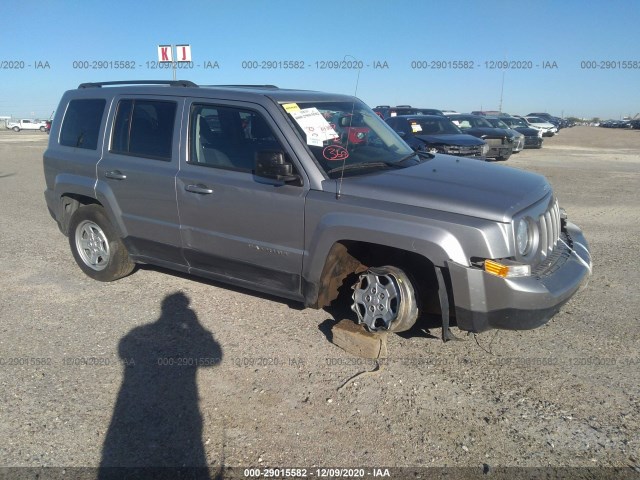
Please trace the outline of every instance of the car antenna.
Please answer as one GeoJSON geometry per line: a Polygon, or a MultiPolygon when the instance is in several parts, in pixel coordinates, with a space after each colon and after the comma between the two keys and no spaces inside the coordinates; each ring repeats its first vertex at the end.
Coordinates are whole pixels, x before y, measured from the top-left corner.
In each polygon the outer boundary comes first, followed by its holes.
{"type": "MultiPolygon", "coordinates": [[[[356,63],[358,65],[356,83],[353,97],[357,97],[357,93],[358,89],[360,72],[362,67],[362,63],[360,63],[354,56],[350,55],[345,55],[344,58],[345,62],[348,57],[353,59],[356,63]]],[[[340,199],[341,194],[341,190],[344,173],[344,169],[346,165],[346,156],[342,161],[342,168],[339,181],[338,188],[336,194],[336,199],[340,199]]],[[[347,138],[345,147],[348,152],[349,137],[349,133],[352,125],[355,107],[355,98],[352,104],[352,109],[351,114],[349,120],[349,129],[346,138],[347,138]]]]}

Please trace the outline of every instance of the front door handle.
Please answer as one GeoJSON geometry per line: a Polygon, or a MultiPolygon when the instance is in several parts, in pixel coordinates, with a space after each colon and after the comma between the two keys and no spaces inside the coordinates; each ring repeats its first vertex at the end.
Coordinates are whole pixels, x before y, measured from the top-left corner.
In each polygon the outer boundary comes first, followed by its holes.
{"type": "Polygon", "coordinates": [[[127,176],[119,171],[120,170],[112,170],[114,171],[109,171],[105,173],[105,177],[107,178],[119,180],[123,180],[127,178],[127,176]]]}
{"type": "Polygon", "coordinates": [[[196,184],[198,185],[189,185],[185,186],[185,190],[193,193],[202,194],[210,194],[214,193],[213,189],[207,187],[207,186],[200,184],[196,184]]]}

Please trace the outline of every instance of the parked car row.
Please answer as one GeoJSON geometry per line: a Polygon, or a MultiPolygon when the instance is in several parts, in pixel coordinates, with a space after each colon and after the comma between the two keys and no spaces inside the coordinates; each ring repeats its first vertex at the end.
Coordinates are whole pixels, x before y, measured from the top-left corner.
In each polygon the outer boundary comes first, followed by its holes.
{"type": "Polygon", "coordinates": [[[631,120],[609,120],[602,122],[598,126],[606,128],[615,128],[636,129],[640,129],[640,119],[635,119],[631,120]]]}
{"type": "Polygon", "coordinates": [[[422,150],[434,153],[444,153],[459,156],[487,159],[506,160],[514,153],[518,153],[525,148],[541,148],[543,143],[542,135],[553,135],[558,129],[552,124],[548,124],[539,119],[538,126],[534,126],[524,117],[515,117],[497,112],[492,116],[485,115],[490,112],[477,112],[470,114],[463,114],[449,110],[445,110],[418,108],[407,105],[393,107],[382,105],[372,109],[383,119],[415,150],[422,150]]]}

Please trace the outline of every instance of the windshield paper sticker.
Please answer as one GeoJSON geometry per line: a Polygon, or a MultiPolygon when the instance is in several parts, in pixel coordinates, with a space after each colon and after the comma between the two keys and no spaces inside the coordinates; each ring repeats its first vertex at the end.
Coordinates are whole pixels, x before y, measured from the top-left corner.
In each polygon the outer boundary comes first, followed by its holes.
{"type": "Polygon", "coordinates": [[[422,131],[422,128],[420,124],[411,124],[412,131],[413,133],[417,133],[422,131]]]}
{"type": "Polygon", "coordinates": [[[295,103],[288,103],[282,105],[286,112],[290,113],[296,111],[300,111],[300,107],[295,103]]]}
{"type": "Polygon", "coordinates": [[[324,141],[339,138],[339,136],[320,112],[314,107],[311,108],[295,110],[289,112],[292,117],[304,131],[307,137],[307,144],[313,146],[322,146],[324,141]]]}

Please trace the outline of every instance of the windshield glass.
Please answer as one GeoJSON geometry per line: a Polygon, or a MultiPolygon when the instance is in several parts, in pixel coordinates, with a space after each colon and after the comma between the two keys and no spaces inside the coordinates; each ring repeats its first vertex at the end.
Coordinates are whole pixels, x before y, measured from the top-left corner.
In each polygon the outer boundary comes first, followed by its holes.
{"type": "Polygon", "coordinates": [[[529,125],[523,120],[519,118],[510,118],[505,120],[509,125],[513,126],[524,127],[528,127],[529,125]]]}
{"type": "Polygon", "coordinates": [[[494,128],[485,118],[478,116],[455,116],[450,118],[453,122],[453,123],[463,130],[471,128],[494,128]]]}
{"type": "Polygon", "coordinates": [[[537,117],[527,117],[527,120],[531,123],[546,123],[546,121],[541,119],[537,117]]]}
{"type": "Polygon", "coordinates": [[[493,127],[498,128],[509,129],[509,126],[499,119],[487,119],[487,120],[493,127]]]}
{"type": "Polygon", "coordinates": [[[361,171],[365,172],[369,168],[389,168],[405,166],[403,162],[415,156],[415,152],[375,113],[363,103],[357,100],[353,102],[322,102],[286,103],[282,106],[298,129],[301,136],[320,165],[329,176],[336,177],[335,173],[343,166],[353,172],[362,167],[361,171]]]}
{"type": "Polygon", "coordinates": [[[447,134],[458,134],[463,132],[446,117],[441,118],[435,118],[423,119],[413,118],[409,120],[412,131],[415,135],[424,135],[447,134]]]}

